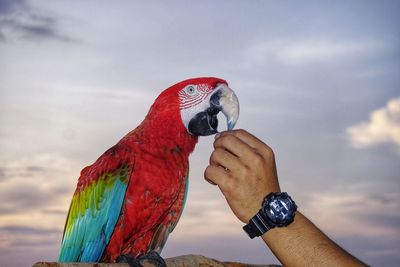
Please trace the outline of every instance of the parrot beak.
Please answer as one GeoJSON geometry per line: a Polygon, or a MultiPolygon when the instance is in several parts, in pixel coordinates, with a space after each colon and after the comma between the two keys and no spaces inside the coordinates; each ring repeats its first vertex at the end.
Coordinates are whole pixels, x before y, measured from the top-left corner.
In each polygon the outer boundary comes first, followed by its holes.
{"type": "Polygon", "coordinates": [[[239,114],[239,104],[238,99],[236,95],[233,90],[229,88],[226,84],[220,84],[215,88],[216,92],[212,95],[210,100],[211,108],[215,108],[221,111],[225,116],[227,120],[227,129],[232,130],[237,122],[239,114]]]}
{"type": "Polygon", "coordinates": [[[193,134],[199,136],[205,136],[214,134],[218,132],[218,120],[217,116],[220,111],[224,114],[227,120],[227,129],[232,130],[237,122],[239,114],[239,104],[238,99],[236,95],[233,90],[229,88],[226,84],[219,84],[215,87],[214,91],[209,99],[209,107],[204,111],[197,114],[189,123],[189,131],[193,134]]]}

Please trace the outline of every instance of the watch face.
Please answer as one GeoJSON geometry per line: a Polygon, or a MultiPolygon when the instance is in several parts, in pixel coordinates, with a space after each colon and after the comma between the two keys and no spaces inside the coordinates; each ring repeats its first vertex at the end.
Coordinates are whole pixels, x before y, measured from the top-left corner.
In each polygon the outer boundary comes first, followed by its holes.
{"type": "Polygon", "coordinates": [[[274,196],[267,201],[266,205],[264,205],[264,211],[265,213],[269,218],[274,223],[279,226],[281,225],[285,225],[292,221],[296,208],[294,203],[287,194],[285,195],[283,194],[278,196],[274,196]]]}

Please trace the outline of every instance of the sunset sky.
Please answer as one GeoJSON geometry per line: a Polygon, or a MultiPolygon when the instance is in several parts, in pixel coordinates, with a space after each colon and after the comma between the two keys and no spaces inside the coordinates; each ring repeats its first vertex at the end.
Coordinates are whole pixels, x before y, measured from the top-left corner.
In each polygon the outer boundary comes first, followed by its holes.
{"type": "MultiPolygon", "coordinates": [[[[241,111],[237,127],[247,129],[271,146],[275,151],[281,188],[293,197],[302,212],[335,241],[357,257],[374,266],[394,266],[400,259],[400,1],[108,1],[0,0],[0,267],[30,266],[37,261],[56,261],[68,207],[81,169],[93,163],[100,155],[141,122],[155,98],[162,90],[175,83],[191,77],[214,76],[226,79],[239,98],[241,111]]],[[[202,138],[191,157],[190,185],[187,204],[180,222],[168,240],[162,256],[169,257],[186,254],[199,254],[223,260],[257,263],[279,263],[267,247],[259,240],[250,240],[241,228],[243,224],[234,217],[219,190],[206,182],[202,176],[212,149],[213,137],[202,138]]]]}

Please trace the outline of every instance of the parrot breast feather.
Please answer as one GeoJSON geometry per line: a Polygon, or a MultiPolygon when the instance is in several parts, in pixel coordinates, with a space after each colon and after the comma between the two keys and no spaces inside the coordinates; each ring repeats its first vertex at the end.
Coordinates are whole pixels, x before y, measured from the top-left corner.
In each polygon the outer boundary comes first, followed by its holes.
{"type": "Polygon", "coordinates": [[[89,183],[88,183],[80,190],[75,192],[70,207],[65,227],[59,261],[64,262],[78,261],[85,262],[94,262],[99,260],[102,255],[105,248],[108,243],[113,232],[118,219],[133,166],[129,164],[123,164],[98,176],[89,183]]]}

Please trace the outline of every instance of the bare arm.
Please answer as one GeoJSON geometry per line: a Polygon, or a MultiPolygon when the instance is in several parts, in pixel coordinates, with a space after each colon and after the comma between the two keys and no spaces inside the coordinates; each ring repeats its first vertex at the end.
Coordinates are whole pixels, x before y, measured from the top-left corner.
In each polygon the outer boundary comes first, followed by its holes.
{"type": "Polygon", "coordinates": [[[364,266],[366,265],[354,257],[331,240],[301,213],[297,212],[294,222],[287,227],[275,228],[269,231],[262,236],[263,241],[267,244],[278,259],[286,266],[364,266]]]}
{"type": "MultiPolygon", "coordinates": [[[[254,136],[243,130],[234,130],[218,135],[214,143],[214,150],[210,158],[210,164],[205,171],[205,177],[209,182],[218,185],[233,212],[242,222],[247,223],[260,209],[263,198],[270,192],[280,192],[276,169],[274,154],[271,148],[254,136]]],[[[366,266],[363,263],[341,248],[332,241],[301,213],[297,212],[293,223],[286,227],[274,228],[265,233],[262,238],[282,264],[289,266],[366,266]]]]}

